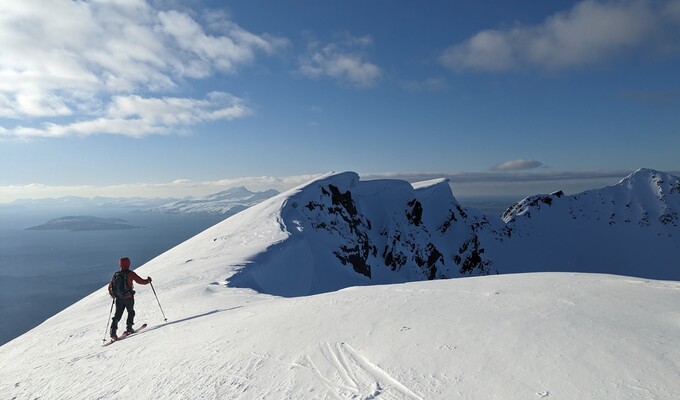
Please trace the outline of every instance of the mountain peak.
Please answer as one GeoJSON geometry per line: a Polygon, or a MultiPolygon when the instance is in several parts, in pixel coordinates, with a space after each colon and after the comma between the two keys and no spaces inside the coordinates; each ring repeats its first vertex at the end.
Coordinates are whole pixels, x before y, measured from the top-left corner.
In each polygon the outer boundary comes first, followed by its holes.
{"type": "Polygon", "coordinates": [[[635,198],[646,197],[650,198],[651,194],[667,207],[674,203],[679,203],[680,199],[672,200],[675,195],[680,195],[680,178],[671,174],[647,168],[642,168],[637,170],[619,182],[617,186],[628,192],[630,196],[635,198]]]}
{"type": "Polygon", "coordinates": [[[648,168],[640,168],[635,171],[626,177],[621,180],[620,183],[629,182],[649,182],[658,181],[671,176],[670,174],[656,170],[648,168]]]}

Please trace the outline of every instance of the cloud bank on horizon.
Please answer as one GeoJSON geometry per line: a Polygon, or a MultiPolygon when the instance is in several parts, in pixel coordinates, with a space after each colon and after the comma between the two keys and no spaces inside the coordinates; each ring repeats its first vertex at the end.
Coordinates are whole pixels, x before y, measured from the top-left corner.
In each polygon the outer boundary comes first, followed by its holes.
{"type": "MultiPolygon", "coordinates": [[[[573,193],[614,184],[633,171],[591,171],[563,172],[549,171],[538,173],[507,169],[487,172],[433,173],[360,173],[361,180],[393,179],[404,180],[412,183],[444,178],[449,181],[455,194],[462,197],[493,196],[523,197],[539,193],[548,193],[558,190],[573,193]]],[[[208,181],[195,181],[187,179],[179,179],[164,183],[142,183],[111,185],[68,185],[58,186],[41,184],[11,185],[0,186],[0,204],[22,199],[55,198],[69,196],[92,197],[115,197],[172,198],[194,197],[212,194],[231,188],[243,186],[252,191],[262,191],[273,189],[283,192],[306,183],[322,174],[277,177],[270,176],[246,177],[208,181]]],[[[680,176],[680,171],[670,172],[680,176]]]]}

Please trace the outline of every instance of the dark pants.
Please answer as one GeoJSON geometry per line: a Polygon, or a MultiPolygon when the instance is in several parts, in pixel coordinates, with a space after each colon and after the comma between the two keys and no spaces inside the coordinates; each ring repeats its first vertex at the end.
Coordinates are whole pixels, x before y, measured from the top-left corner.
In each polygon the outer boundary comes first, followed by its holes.
{"type": "Polygon", "coordinates": [[[110,330],[111,336],[117,335],[118,323],[121,319],[124,311],[127,310],[127,316],[126,327],[130,331],[134,323],[134,318],[135,314],[134,307],[134,298],[127,299],[116,299],[115,303],[116,309],[114,316],[112,320],[111,331],[110,330]]]}

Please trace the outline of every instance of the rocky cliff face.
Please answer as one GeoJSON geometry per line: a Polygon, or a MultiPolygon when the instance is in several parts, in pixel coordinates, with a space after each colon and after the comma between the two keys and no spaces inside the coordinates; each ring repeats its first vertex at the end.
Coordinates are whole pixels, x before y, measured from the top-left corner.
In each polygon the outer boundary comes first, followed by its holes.
{"type": "Polygon", "coordinates": [[[378,282],[392,282],[391,275],[402,277],[406,280],[449,278],[458,276],[487,274],[496,272],[492,262],[484,257],[484,251],[476,235],[472,220],[454,198],[447,182],[443,180],[426,183],[415,188],[406,182],[394,181],[373,181],[361,182],[354,173],[342,177],[334,176],[306,188],[297,197],[295,204],[297,211],[290,219],[290,225],[304,226],[305,234],[317,237],[316,242],[327,243],[329,251],[341,265],[378,282]]]}

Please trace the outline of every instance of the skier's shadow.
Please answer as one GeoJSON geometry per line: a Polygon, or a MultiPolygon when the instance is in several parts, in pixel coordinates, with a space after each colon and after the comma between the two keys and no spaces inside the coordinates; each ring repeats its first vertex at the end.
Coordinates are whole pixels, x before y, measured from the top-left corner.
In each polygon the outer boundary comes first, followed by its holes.
{"type": "Polygon", "coordinates": [[[168,322],[149,328],[147,332],[155,330],[166,327],[172,325],[181,323],[204,317],[222,312],[229,311],[237,309],[242,308],[242,306],[237,306],[230,308],[213,310],[205,313],[192,316],[181,319],[176,321],[168,322]]]}

